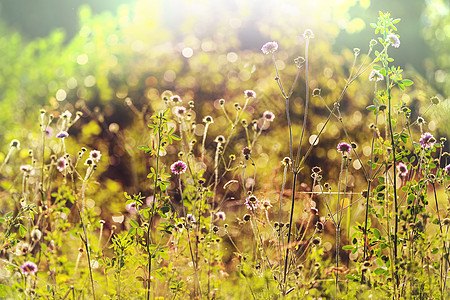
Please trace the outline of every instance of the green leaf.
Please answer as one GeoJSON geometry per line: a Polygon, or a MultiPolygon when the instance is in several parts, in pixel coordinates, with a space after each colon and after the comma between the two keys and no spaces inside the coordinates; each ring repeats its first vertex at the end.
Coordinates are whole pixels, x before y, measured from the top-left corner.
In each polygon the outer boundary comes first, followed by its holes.
{"type": "Polygon", "coordinates": [[[376,106],[374,105],[370,105],[366,107],[366,109],[372,111],[376,111],[376,106]]]}
{"type": "Polygon", "coordinates": [[[374,236],[378,239],[382,238],[381,237],[381,234],[379,230],[375,228],[374,231],[374,236]]]}
{"type": "Polygon", "coordinates": [[[355,247],[352,245],[346,245],[341,248],[344,250],[351,250],[355,247]]]}
{"type": "Polygon", "coordinates": [[[380,184],[385,184],[385,178],[381,176],[377,178],[379,179],[378,180],[380,184]]]}
{"type": "Polygon", "coordinates": [[[138,228],[139,226],[138,222],[134,221],[136,220],[130,219],[130,225],[135,228],[138,228]]]}
{"type": "Polygon", "coordinates": [[[408,79],[405,79],[400,82],[405,86],[410,86],[414,84],[414,83],[413,81],[408,79]]]}
{"type": "Polygon", "coordinates": [[[377,275],[382,275],[386,273],[384,272],[388,271],[383,268],[378,268],[376,269],[375,269],[373,273],[375,273],[377,275]]]}
{"type": "Polygon", "coordinates": [[[399,82],[397,83],[399,88],[404,91],[405,89],[404,85],[401,83],[399,82]]]}
{"type": "Polygon", "coordinates": [[[24,238],[27,231],[27,230],[21,223],[19,226],[19,233],[22,238],[24,238]]]}

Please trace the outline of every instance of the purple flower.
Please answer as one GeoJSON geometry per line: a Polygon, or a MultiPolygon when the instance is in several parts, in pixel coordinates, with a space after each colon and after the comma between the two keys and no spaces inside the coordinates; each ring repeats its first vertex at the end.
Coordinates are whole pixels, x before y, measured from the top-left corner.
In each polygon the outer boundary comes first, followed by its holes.
{"type": "Polygon", "coordinates": [[[61,131],[55,136],[58,138],[65,138],[69,136],[69,134],[65,131],[61,131]]]}
{"type": "Polygon", "coordinates": [[[30,275],[35,275],[35,274],[38,270],[38,268],[36,264],[32,262],[28,261],[27,261],[21,265],[20,268],[23,274],[27,276],[30,275]]]}
{"type": "Polygon", "coordinates": [[[244,94],[247,98],[256,98],[256,93],[252,90],[246,90],[245,89],[244,94]]]}
{"type": "Polygon", "coordinates": [[[444,166],[444,170],[446,173],[450,173],[450,164],[448,164],[445,168],[444,166]]]}
{"type": "Polygon", "coordinates": [[[181,100],[180,96],[176,95],[172,96],[170,98],[171,101],[176,103],[180,103],[182,102],[182,98],[181,100]]]}
{"type": "Polygon", "coordinates": [[[274,120],[275,116],[273,113],[269,111],[265,111],[263,114],[263,118],[267,121],[272,122],[274,120]]]}
{"type": "Polygon", "coordinates": [[[30,165],[22,165],[21,167],[20,165],[20,170],[26,173],[28,173],[32,171],[32,166],[30,165]]]}
{"type": "Polygon", "coordinates": [[[400,46],[400,39],[394,34],[389,34],[387,37],[387,38],[394,47],[397,48],[400,46]]]}
{"type": "Polygon", "coordinates": [[[419,142],[424,149],[428,149],[433,147],[436,141],[436,140],[429,132],[425,132],[421,137],[419,140],[419,142]]]}
{"type": "Polygon", "coordinates": [[[347,153],[347,154],[351,152],[351,148],[353,147],[347,143],[339,143],[337,147],[337,151],[343,154],[347,153]]]}
{"type": "Polygon", "coordinates": [[[257,198],[253,195],[247,197],[245,202],[244,203],[247,207],[247,209],[252,210],[256,209],[258,206],[259,202],[257,198]]]}
{"type": "Polygon", "coordinates": [[[172,164],[170,168],[171,168],[172,173],[179,175],[186,172],[187,167],[186,163],[180,160],[172,164]]]}
{"type": "Polygon", "coordinates": [[[137,204],[135,202],[131,202],[133,203],[130,203],[126,205],[126,210],[129,212],[127,213],[133,214],[137,214],[138,210],[137,212],[137,204]]]}
{"type": "Polygon", "coordinates": [[[399,171],[399,175],[403,177],[405,177],[408,173],[407,165],[405,163],[401,162],[400,161],[397,165],[397,170],[399,171]]]}
{"type": "Polygon", "coordinates": [[[46,138],[51,138],[53,135],[54,131],[52,127],[48,126],[47,126],[44,132],[46,133],[44,134],[48,137],[46,138]]]}
{"type": "Polygon", "coordinates": [[[218,218],[224,221],[226,217],[225,213],[223,212],[217,212],[216,215],[218,218]]]}
{"type": "Polygon", "coordinates": [[[178,118],[182,118],[186,112],[186,108],[181,106],[176,106],[173,108],[173,112],[178,118]]]}
{"type": "Polygon", "coordinates": [[[56,162],[56,169],[57,167],[58,171],[63,172],[65,170],[68,165],[68,163],[65,157],[60,157],[56,162]]]}
{"type": "Polygon", "coordinates": [[[187,214],[186,217],[187,222],[191,223],[195,223],[196,221],[196,220],[195,216],[191,214],[187,214]]]}
{"type": "Polygon", "coordinates": [[[261,51],[265,54],[274,53],[278,48],[278,43],[274,41],[270,42],[268,42],[262,46],[261,51]]]}
{"type": "Polygon", "coordinates": [[[91,152],[90,150],[89,159],[90,157],[93,161],[98,162],[100,160],[101,156],[102,156],[100,151],[96,150],[92,150],[91,152]]]}
{"type": "Polygon", "coordinates": [[[384,77],[379,71],[374,69],[375,70],[372,70],[369,76],[369,81],[376,81],[374,82],[380,81],[384,79],[384,77]]]}

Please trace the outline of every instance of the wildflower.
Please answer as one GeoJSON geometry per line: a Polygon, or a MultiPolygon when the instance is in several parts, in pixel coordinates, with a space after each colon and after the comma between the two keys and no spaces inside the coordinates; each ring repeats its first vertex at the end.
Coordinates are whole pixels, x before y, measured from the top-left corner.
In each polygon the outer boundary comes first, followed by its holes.
{"type": "Polygon", "coordinates": [[[180,96],[176,95],[174,95],[170,97],[170,100],[175,103],[180,103],[182,102],[182,98],[181,100],[180,96]]]}
{"type": "Polygon", "coordinates": [[[278,48],[278,43],[274,41],[270,42],[268,42],[262,46],[261,51],[265,54],[274,53],[278,48]]]}
{"type": "Polygon", "coordinates": [[[93,159],[90,158],[86,159],[85,163],[84,164],[84,165],[89,166],[93,165],[94,163],[93,159]]]}
{"type": "Polygon", "coordinates": [[[182,118],[186,112],[186,108],[181,106],[175,106],[173,109],[174,114],[179,118],[182,118]]]}
{"type": "Polygon", "coordinates": [[[193,214],[187,214],[186,219],[188,220],[186,221],[190,223],[194,223],[196,222],[196,218],[195,217],[193,214]]]}
{"type": "Polygon", "coordinates": [[[321,90],[319,88],[315,88],[312,93],[313,96],[315,97],[320,96],[321,90]]]}
{"type": "Polygon", "coordinates": [[[297,68],[300,68],[305,61],[306,60],[302,57],[300,56],[294,59],[294,63],[296,64],[297,68]]]}
{"type": "Polygon", "coordinates": [[[243,154],[246,160],[248,160],[251,153],[251,148],[247,146],[243,148],[242,151],[243,154]]]}
{"type": "Polygon", "coordinates": [[[433,147],[436,141],[436,140],[429,132],[425,132],[421,137],[419,140],[419,142],[424,149],[428,149],[433,147]]]}
{"type": "Polygon", "coordinates": [[[446,173],[450,173],[450,164],[448,164],[448,165],[444,167],[444,170],[446,173]]]}
{"type": "Polygon", "coordinates": [[[397,169],[399,172],[400,176],[404,177],[405,176],[409,173],[408,172],[407,165],[405,163],[401,162],[400,161],[397,165],[397,169]]]}
{"type": "Polygon", "coordinates": [[[256,93],[252,90],[246,90],[245,89],[244,94],[247,98],[256,98],[256,93]]]}
{"type": "Polygon", "coordinates": [[[392,45],[396,48],[399,48],[400,44],[400,40],[397,36],[393,34],[389,34],[387,37],[387,38],[392,45]]]}
{"type": "Polygon", "coordinates": [[[32,171],[32,166],[30,165],[22,165],[21,167],[20,165],[20,170],[26,173],[28,173],[32,171]]]}
{"type": "Polygon", "coordinates": [[[303,34],[303,37],[306,39],[314,38],[314,34],[313,34],[312,30],[308,29],[307,28],[303,34]]]}
{"type": "Polygon", "coordinates": [[[373,69],[370,74],[369,77],[369,81],[376,81],[374,82],[380,81],[384,79],[384,76],[377,70],[373,69]]]}
{"type": "Polygon", "coordinates": [[[67,110],[61,114],[60,118],[63,119],[69,119],[69,121],[72,116],[72,113],[71,113],[67,110]]]}
{"type": "Polygon", "coordinates": [[[47,138],[51,138],[53,135],[54,131],[52,127],[48,126],[47,126],[44,132],[47,137],[47,138]]]}
{"type": "Polygon", "coordinates": [[[172,164],[170,168],[173,174],[179,175],[186,172],[187,167],[186,163],[180,160],[172,164]]]}
{"type": "Polygon", "coordinates": [[[343,154],[348,153],[346,154],[350,153],[352,146],[347,143],[339,143],[337,147],[337,151],[343,154]]]}
{"type": "Polygon", "coordinates": [[[275,116],[272,112],[268,111],[266,111],[263,113],[263,117],[266,121],[273,122],[273,121],[275,117],[275,116]]]}
{"type": "Polygon", "coordinates": [[[101,156],[101,152],[97,150],[91,150],[89,154],[89,159],[90,157],[93,161],[98,162],[100,160],[101,156]]]}
{"type": "Polygon", "coordinates": [[[356,56],[360,54],[360,48],[354,48],[353,50],[355,56],[356,54],[356,56]]]}
{"type": "Polygon", "coordinates": [[[250,221],[251,216],[249,214],[245,214],[243,217],[243,220],[246,222],[250,221]]]}
{"type": "Polygon", "coordinates": [[[223,212],[217,212],[216,215],[218,218],[224,221],[226,217],[225,213],[223,212]]]}
{"type": "Polygon", "coordinates": [[[36,264],[32,262],[28,261],[26,262],[20,266],[20,268],[23,274],[27,276],[30,275],[35,275],[35,274],[38,270],[38,268],[36,264]]]}
{"type": "Polygon", "coordinates": [[[225,102],[225,99],[220,99],[219,102],[220,105],[223,106],[225,102]]]}
{"type": "Polygon", "coordinates": [[[259,202],[257,198],[253,195],[247,197],[245,203],[244,203],[249,210],[256,209],[258,206],[259,202]]]}
{"type": "Polygon", "coordinates": [[[212,123],[214,123],[213,118],[211,116],[207,116],[203,118],[203,122],[211,124],[212,123]]]}
{"type": "Polygon", "coordinates": [[[42,232],[37,228],[34,228],[31,232],[31,237],[33,241],[38,241],[40,240],[42,236],[42,232]]]}
{"type": "Polygon", "coordinates": [[[435,96],[431,98],[431,101],[433,105],[438,105],[440,103],[440,99],[436,96],[435,96]]]}
{"type": "Polygon", "coordinates": [[[13,139],[10,144],[11,149],[12,148],[15,148],[20,149],[20,143],[17,139],[13,139]]]}
{"type": "Polygon", "coordinates": [[[65,131],[61,131],[55,136],[58,138],[65,138],[69,136],[69,134],[65,131]]]}
{"type": "Polygon", "coordinates": [[[273,207],[269,200],[265,199],[262,203],[262,205],[263,209],[268,210],[273,207]]]}
{"type": "Polygon", "coordinates": [[[292,162],[290,158],[289,157],[285,157],[282,161],[283,165],[288,166],[290,166],[292,162]]]}
{"type": "Polygon", "coordinates": [[[135,202],[131,202],[133,203],[130,203],[126,205],[126,210],[129,212],[127,213],[133,214],[137,214],[138,210],[137,212],[137,204],[135,202]]]}
{"type": "Polygon", "coordinates": [[[320,167],[316,166],[312,168],[312,172],[317,174],[318,172],[319,174],[322,170],[320,167]]]}
{"type": "Polygon", "coordinates": [[[417,119],[417,123],[420,124],[425,124],[426,123],[424,119],[423,118],[419,116],[417,119]]]}
{"type": "Polygon", "coordinates": [[[66,168],[68,165],[68,163],[66,159],[64,158],[66,157],[60,157],[56,162],[56,169],[57,167],[58,171],[63,172],[66,168]]]}
{"type": "Polygon", "coordinates": [[[378,43],[377,40],[373,39],[372,39],[369,44],[370,48],[372,48],[378,43]]]}
{"type": "Polygon", "coordinates": [[[215,142],[220,143],[225,143],[225,139],[224,136],[220,135],[216,137],[215,142]]]}

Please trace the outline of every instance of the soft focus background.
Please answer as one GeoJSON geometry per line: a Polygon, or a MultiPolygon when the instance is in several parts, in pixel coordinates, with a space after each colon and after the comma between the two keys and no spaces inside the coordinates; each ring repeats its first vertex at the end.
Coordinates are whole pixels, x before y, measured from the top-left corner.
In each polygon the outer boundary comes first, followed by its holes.
{"type": "MultiPolygon", "coordinates": [[[[290,85],[296,74],[295,57],[304,56],[304,39],[300,37],[308,27],[316,34],[310,46],[310,88],[320,88],[327,104],[332,105],[342,90],[353,61],[353,47],[361,48],[360,64],[368,50],[369,41],[375,37],[369,24],[376,21],[379,11],[389,11],[393,17],[403,19],[398,25],[401,48],[389,50],[396,64],[405,69],[405,76],[416,83],[404,92],[395,89],[394,96],[397,102],[404,101],[412,108],[413,120],[429,106],[431,96],[438,95],[443,102],[438,106],[433,106],[425,116],[425,129],[435,133],[435,137],[450,136],[448,95],[450,90],[449,72],[450,2],[441,0],[389,1],[352,0],[328,1],[229,1],[150,0],[144,1],[94,0],[37,1],[16,0],[0,2],[0,67],[0,162],[4,160],[11,140],[17,137],[22,143],[22,151],[17,159],[5,169],[5,174],[14,174],[20,165],[27,162],[28,150],[37,148],[39,110],[43,108],[57,116],[65,110],[83,112],[83,118],[69,130],[68,151],[74,154],[83,146],[103,151],[98,181],[101,188],[95,197],[98,214],[108,220],[111,212],[126,211],[122,191],[149,193],[146,177],[149,160],[136,147],[147,143],[150,135],[145,126],[147,118],[156,110],[164,108],[161,95],[166,89],[180,95],[186,108],[188,100],[195,100],[195,112],[191,121],[198,124],[195,132],[200,142],[204,129],[202,117],[212,115],[216,122],[211,125],[206,145],[209,158],[214,155],[214,138],[228,129],[217,100],[224,97],[229,114],[234,114],[234,102],[243,103],[243,90],[254,89],[259,97],[249,105],[246,121],[258,120],[267,109],[276,114],[275,121],[263,133],[254,150],[253,156],[258,167],[257,187],[264,191],[275,192],[280,189],[280,159],[289,154],[284,103],[274,80],[275,73],[269,56],[262,55],[260,48],[266,41],[277,40],[280,47],[276,57],[281,77],[286,86],[290,85]]],[[[373,118],[365,108],[372,103],[373,84],[369,84],[367,71],[348,91],[341,106],[345,124],[358,145],[358,150],[364,162],[370,153],[368,127],[373,118]]],[[[336,183],[338,168],[336,144],[344,138],[337,120],[332,121],[307,163],[309,167],[320,165],[331,184],[336,183]]],[[[292,98],[294,136],[297,141],[302,120],[305,90],[303,71],[292,98]]],[[[323,105],[314,97],[311,107],[311,118],[307,128],[307,137],[318,132],[327,115],[323,105]]],[[[358,164],[353,164],[349,184],[359,192],[363,181],[358,164]]],[[[244,145],[245,132],[241,129],[228,152],[238,154],[244,145]]],[[[179,149],[171,147],[165,164],[173,162],[179,149]]],[[[56,146],[58,142],[52,141],[48,147],[56,146]]],[[[310,182],[306,173],[304,181],[310,182]]]]}

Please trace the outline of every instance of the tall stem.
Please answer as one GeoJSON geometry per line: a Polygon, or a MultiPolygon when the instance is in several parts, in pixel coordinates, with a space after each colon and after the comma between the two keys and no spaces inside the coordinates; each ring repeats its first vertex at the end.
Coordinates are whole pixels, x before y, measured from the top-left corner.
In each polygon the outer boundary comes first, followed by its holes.
{"type": "Polygon", "coordinates": [[[297,170],[294,170],[293,177],[293,187],[291,203],[290,222],[289,220],[288,237],[286,251],[285,257],[284,272],[283,281],[284,289],[284,293],[286,293],[286,287],[287,271],[289,254],[291,235],[292,226],[294,210],[295,202],[295,193],[297,177],[298,174],[297,170]]]}

